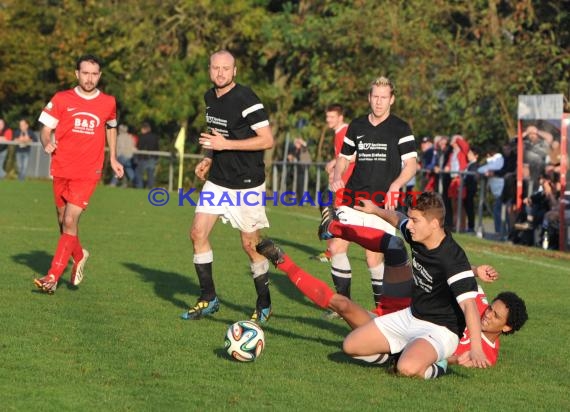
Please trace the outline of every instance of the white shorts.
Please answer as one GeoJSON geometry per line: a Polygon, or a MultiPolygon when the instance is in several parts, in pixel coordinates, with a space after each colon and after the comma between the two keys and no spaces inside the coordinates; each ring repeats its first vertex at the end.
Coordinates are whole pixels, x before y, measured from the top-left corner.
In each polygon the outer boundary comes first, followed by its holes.
{"type": "Polygon", "coordinates": [[[200,199],[196,206],[195,213],[201,213],[218,215],[224,224],[230,222],[232,227],[246,233],[251,233],[263,228],[269,227],[269,223],[267,219],[263,202],[257,200],[262,198],[261,193],[265,193],[265,183],[255,188],[243,189],[231,189],[219,186],[207,180],[200,194],[200,199]],[[254,192],[259,193],[259,196],[250,196],[257,201],[244,201],[243,197],[246,192],[254,192]]]}
{"type": "Polygon", "coordinates": [[[410,308],[406,308],[374,319],[376,325],[389,342],[391,354],[400,352],[411,342],[420,338],[424,339],[432,345],[437,353],[439,361],[447,358],[455,352],[459,342],[459,337],[447,328],[433,323],[415,318],[412,314],[410,308]]]}
{"type": "Polygon", "coordinates": [[[391,235],[396,235],[396,228],[383,219],[376,215],[359,211],[347,206],[340,206],[335,212],[341,223],[346,224],[369,227],[379,229],[391,235]]]}

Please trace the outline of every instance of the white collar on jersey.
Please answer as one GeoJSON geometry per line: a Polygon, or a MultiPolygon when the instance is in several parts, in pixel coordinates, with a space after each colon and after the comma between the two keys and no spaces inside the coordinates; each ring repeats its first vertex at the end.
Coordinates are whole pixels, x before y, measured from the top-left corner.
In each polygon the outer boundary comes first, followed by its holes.
{"type": "Polygon", "coordinates": [[[99,89],[95,89],[95,93],[91,94],[88,95],[81,92],[79,86],[77,86],[74,88],[74,92],[79,96],[84,99],[89,100],[96,98],[100,94],[100,90],[99,89]]]}

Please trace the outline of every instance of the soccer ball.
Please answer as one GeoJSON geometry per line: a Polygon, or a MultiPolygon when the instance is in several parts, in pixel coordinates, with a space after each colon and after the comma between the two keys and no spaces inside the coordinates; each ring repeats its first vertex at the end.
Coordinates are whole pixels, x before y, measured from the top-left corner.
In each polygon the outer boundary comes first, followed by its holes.
{"type": "Polygon", "coordinates": [[[245,321],[238,321],[228,327],[225,339],[225,347],[229,356],[239,361],[246,362],[254,361],[258,357],[260,356],[265,346],[264,332],[255,322],[243,320],[245,321]]]}

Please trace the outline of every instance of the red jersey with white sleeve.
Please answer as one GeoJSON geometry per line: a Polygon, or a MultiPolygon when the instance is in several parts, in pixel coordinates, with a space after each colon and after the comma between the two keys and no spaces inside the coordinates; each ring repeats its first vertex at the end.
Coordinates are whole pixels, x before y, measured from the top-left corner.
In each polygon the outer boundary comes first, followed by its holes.
{"type": "MultiPolygon", "coordinates": [[[[496,339],[494,343],[488,340],[483,333],[481,335],[482,347],[484,354],[491,365],[495,365],[498,358],[500,343],[499,339],[496,339]]],[[[454,355],[459,356],[470,350],[470,337],[469,330],[466,328],[455,352],[454,355]]],[[[482,317],[489,304],[486,296],[482,288],[479,285],[477,295],[475,299],[480,316],[482,317]]]]}
{"type": "MultiPolygon", "coordinates": [[[[346,133],[348,128],[348,124],[343,124],[337,129],[335,131],[334,147],[335,151],[335,159],[339,156],[341,151],[346,133]]],[[[351,161],[342,176],[342,181],[346,184],[351,175],[355,165],[355,163],[351,161]]]]}
{"type": "Polygon", "coordinates": [[[56,177],[79,179],[99,179],[102,175],[102,170],[105,153],[106,127],[117,127],[116,102],[114,97],[98,90],[94,95],[86,95],[80,94],[78,87],[56,93],[43,110],[39,118],[40,122],[49,128],[55,129],[55,140],[58,148],[52,153],[51,164],[51,174],[56,177]]]}

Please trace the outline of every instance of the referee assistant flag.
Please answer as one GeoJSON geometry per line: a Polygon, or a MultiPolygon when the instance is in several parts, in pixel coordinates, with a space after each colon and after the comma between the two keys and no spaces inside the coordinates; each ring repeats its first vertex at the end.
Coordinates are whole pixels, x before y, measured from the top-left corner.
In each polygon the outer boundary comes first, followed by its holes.
{"type": "Polygon", "coordinates": [[[183,174],[183,167],[184,151],[186,135],[184,126],[182,127],[179,132],[175,142],[174,146],[178,153],[179,157],[179,171],[178,188],[182,188],[183,174]]]}

